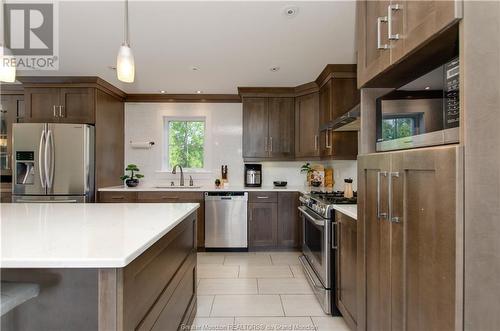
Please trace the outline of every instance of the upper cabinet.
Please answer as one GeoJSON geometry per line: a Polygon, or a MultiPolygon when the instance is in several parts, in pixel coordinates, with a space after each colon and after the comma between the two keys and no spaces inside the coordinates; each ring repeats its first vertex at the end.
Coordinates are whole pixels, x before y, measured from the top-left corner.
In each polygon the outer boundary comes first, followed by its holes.
{"type": "MultiPolygon", "coordinates": [[[[358,43],[358,87],[362,87],[384,71],[439,35],[448,27],[461,17],[461,1],[432,0],[428,1],[378,1],[362,0],[357,2],[357,21],[359,34],[358,43]]],[[[432,58],[433,51],[426,53],[432,58]]]]}
{"type": "Polygon", "coordinates": [[[95,89],[91,88],[71,87],[66,88],[52,87],[25,87],[26,113],[26,122],[50,122],[73,123],[80,123],[95,124],[95,89]]]}
{"type": "Polygon", "coordinates": [[[295,154],[296,158],[302,158],[311,159],[318,158],[320,149],[319,148],[319,93],[315,92],[307,95],[298,96],[295,101],[295,154]]]}
{"type": "Polygon", "coordinates": [[[243,156],[245,160],[290,160],[294,158],[294,150],[295,102],[293,97],[243,97],[243,156]]]}
{"type": "Polygon", "coordinates": [[[23,95],[9,94],[2,94],[0,97],[0,160],[0,171],[2,175],[10,176],[12,173],[12,124],[15,123],[23,122],[24,112],[24,101],[23,95]]]}

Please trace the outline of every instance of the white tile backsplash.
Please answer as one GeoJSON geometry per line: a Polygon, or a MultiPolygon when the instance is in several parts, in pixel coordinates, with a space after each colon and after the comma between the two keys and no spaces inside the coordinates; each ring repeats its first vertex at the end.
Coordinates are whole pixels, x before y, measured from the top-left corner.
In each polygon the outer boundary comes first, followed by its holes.
{"type": "MultiPolygon", "coordinates": [[[[206,172],[200,173],[187,173],[185,177],[187,181],[190,174],[197,185],[208,185],[213,184],[214,180],[220,177],[220,167],[223,163],[228,165],[228,175],[230,186],[242,186],[244,182],[243,176],[242,139],[242,104],[238,103],[125,103],[125,164],[133,163],[137,164],[145,178],[141,179],[142,185],[151,186],[159,184],[167,184],[172,180],[178,183],[179,176],[166,171],[162,171],[164,144],[163,129],[164,117],[204,117],[206,122],[206,149],[207,159],[206,172]],[[155,145],[150,149],[132,149],[130,145],[131,141],[137,142],[154,141],[155,145]]],[[[304,185],[305,175],[300,174],[300,167],[305,161],[295,162],[262,162],[263,172],[263,186],[272,186],[272,182],[276,180],[286,180],[290,186],[304,185]]],[[[321,163],[334,168],[335,189],[339,190],[343,189],[343,179],[349,177],[356,178],[356,161],[330,161],[321,163]]]]}

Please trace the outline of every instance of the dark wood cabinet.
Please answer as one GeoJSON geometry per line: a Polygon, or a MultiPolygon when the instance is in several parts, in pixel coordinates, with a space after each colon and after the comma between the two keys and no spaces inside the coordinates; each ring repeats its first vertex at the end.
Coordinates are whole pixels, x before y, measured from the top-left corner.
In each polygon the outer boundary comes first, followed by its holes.
{"type": "Polygon", "coordinates": [[[102,203],[124,203],[137,202],[137,193],[135,192],[112,191],[111,191],[100,191],[98,195],[98,201],[102,203]]]}
{"type": "Polygon", "coordinates": [[[277,205],[276,203],[268,202],[256,202],[248,204],[248,226],[249,248],[269,248],[276,247],[277,241],[278,222],[277,205]]]}
{"type": "Polygon", "coordinates": [[[243,100],[243,158],[250,161],[263,160],[286,160],[294,158],[294,98],[275,98],[261,97],[249,98],[245,97],[243,100]]]}
{"type": "Polygon", "coordinates": [[[295,104],[294,98],[268,98],[269,110],[269,116],[268,120],[269,126],[269,158],[286,159],[294,159],[294,140],[295,118],[294,108],[295,104]]]}
{"type": "Polygon", "coordinates": [[[297,97],[295,103],[295,158],[316,158],[320,156],[319,141],[319,92],[309,94],[297,97]]]}
{"type": "Polygon", "coordinates": [[[335,213],[335,220],[337,224],[336,238],[337,248],[336,256],[337,262],[335,266],[336,270],[337,306],[341,312],[344,319],[352,331],[357,329],[357,241],[357,221],[337,211],[335,213]]]}
{"type": "Polygon", "coordinates": [[[319,127],[322,128],[326,125],[333,120],[332,101],[332,91],[333,81],[329,79],[324,85],[320,87],[319,94],[319,127]]]}
{"type": "Polygon", "coordinates": [[[356,160],[358,152],[358,131],[351,131],[337,132],[330,129],[325,129],[320,132],[320,151],[321,159],[351,160],[356,160]]]}
{"type": "Polygon", "coordinates": [[[456,295],[462,289],[457,278],[457,228],[461,212],[457,202],[457,177],[463,170],[460,161],[462,152],[460,147],[452,146],[362,156],[358,163],[358,284],[358,309],[357,316],[358,330],[455,330],[461,325],[456,318],[461,305],[456,295]]]}
{"type": "Polygon", "coordinates": [[[296,192],[280,192],[278,195],[278,231],[277,246],[281,248],[300,248],[302,229],[298,212],[299,200],[299,194],[296,192]]]}
{"type": "Polygon", "coordinates": [[[277,248],[286,249],[296,249],[300,247],[301,239],[301,232],[300,219],[298,213],[298,192],[249,192],[248,217],[249,249],[273,249],[277,248]]]}
{"type": "Polygon", "coordinates": [[[3,142],[0,146],[0,171],[2,176],[11,176],[12,172],[12,135],[13,123],[23,122],[24,118],[24,95],[6,94],[2,94],[0,97],[0,138],[3,142]]]}
{"type": "Polygon", "coordinates": [[[26,113],[26,122],[51,122],[72,123],[95,124],[95,88],[70,87],[66,88],[50,87],[25,87],[26,113]]]}
{"type": "Polygon", "coordinates": [[[426,44],[427,42],[440,34],[461,17],[461,1],[417,1],[413,0],[383,1],[362,0],[357,2],[357,22],[359,34],[358,41],[358,87],[364,86],[371,80],[379,75],[426,44]]]}

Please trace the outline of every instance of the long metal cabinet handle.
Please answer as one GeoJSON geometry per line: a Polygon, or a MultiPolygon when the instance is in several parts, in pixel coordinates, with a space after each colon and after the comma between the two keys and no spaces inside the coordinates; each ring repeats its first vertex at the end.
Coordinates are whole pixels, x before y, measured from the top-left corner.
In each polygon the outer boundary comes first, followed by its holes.
{"type": "Polygon", "coordinates": [[[53,117],[57,117],[56,106],[57,105],[53,105],[53,117]]]}
{"type": "Polygon", "coordinates": [[[402,218],[393,216],[393,188],[392,186],[393,182],[392,178],[394,177],[399,178],[399,172],[391,172],[389,173],[388,182],[388,200],[389,216],[388,218],[391,222],[396,223],[400,223],[402,218]]]}
{"type": "Polygon", "coordinates": [[[377,49],[381,50],[390,48],[389,47],[388,44],[382,44],[381,39],[381,24],[383,23],[387,23],[388,19],[387,16],[383,16],[385,17],[378,17],[377,20],[377,49]]]}
{"type": "Polygon", "coordinates": [[[329,142],[330,134],[330,129],[326,129],[325,136],[325,147],[329,149],[330,148],[332,147],[330,143],[329,145],[330,140],[329,142]]]}
{"type": "Polygon", "coordinates": [[[43,130],[40,137],[39,147],[38,154],[38,164],[39,168],[40,180],[42,188],[46,188],[46,181],[44,169],[44,164],[43,150],[46,136],[45,135],[45,130],[43,130]]]}
{"type": "Polygon", "coordinates": [[[319,136],[316,134],[314,137],[314,147],[315,145],[314,150],[317,151],[318,149],[318,147],[319,143],[318,145],[319,136]]]}
{"type": "Polygon", "coordinates": [[[265,152],[268,152],[268,138],[266,135],[265,140],[265,152]]]}
{"type": "Polygon", "coordinates": [[[62,108],[64,106],[59,106],[59,117],[63,117],[62,108]]]}
{"type": "Polygon", "coordinates": [[[45,170],[47,177],[47,188],[51,188],[53,183],[53,178],[54,168],[53,166],[55,162],[54,159],[54,148],[53,135],[51,130],[48,130],[47,136],[47,140],[45,146],[45,170]]]}
{"type": "Polygon", "coordinates": [[[271,135],[270,140],[270,152],[273,152],[273,139],[271,135]]]}
{"type": "Polygon", "coordinates": [[[396,40],[400,39],[400,35],[398,33],[394,34],[392,32],[392,13],[393,11],[397,11],[402,9],[402,6],[398,4],[392,4],[388,6],[387,20],[388,26],[388,39],[391,40],[396,40]]]}
{"type": "Polygon", "coordinates": [[[382,176],[386,177],[388,173],[387,171],[379,171],[377,174],[377,219],[380,220],[381,218],[385,218],[387,217],[387,213],[383,212],[381,212],[380,202],[381,198],[381,176],[382,176]]]}

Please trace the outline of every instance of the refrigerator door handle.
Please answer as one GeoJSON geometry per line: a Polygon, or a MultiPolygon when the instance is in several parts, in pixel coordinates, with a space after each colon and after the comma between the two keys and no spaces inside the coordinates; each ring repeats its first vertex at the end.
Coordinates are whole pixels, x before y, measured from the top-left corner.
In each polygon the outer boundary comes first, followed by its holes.
{"type": "Polygon", "coordinates": [[[54,166],[54,148],[53,135],[51,130],[49,129],[47,134],[47,138],[45,146],[45,170],[47,178],[47,188],[51,188],[53,183],[54,166]]]}
{"type": "Polygon", "coordinates": [[[46,171],[44,171],[44,165],[45,161],[44,159],[43,152],[44,144],[46,149],[46,135],[45,130],[43,130],[40,137],[39,147],[38,154],[38,162],[40,178],[40,181],[42,188],[46,188],[46,181],[45,174],[46,176],[46,171]]]}
{"type": "Polygon", "coordinates": [[[377,174],[377,219],[379,220],[382,218],[387,218],[388,214],[385,212],[381,212],[380,202],[381,200],[381,176],[387,177],[388,173],[387,171],[379,171],[377,174]]]}

